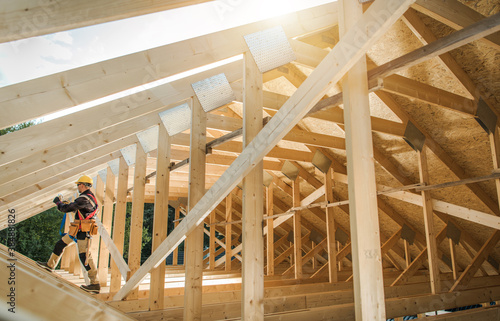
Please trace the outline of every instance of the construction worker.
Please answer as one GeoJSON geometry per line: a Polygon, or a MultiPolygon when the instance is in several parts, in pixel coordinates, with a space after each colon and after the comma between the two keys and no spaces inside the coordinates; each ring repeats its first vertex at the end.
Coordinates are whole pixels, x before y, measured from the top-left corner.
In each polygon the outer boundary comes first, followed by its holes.
{"type": "MultiPolygon", "coordinates": [[[[97,200],[91,190],[93,181],[89,176],[83,175],[76,181],[78,192],[81,194],[76,198],[74,202],[65,204],[61,200],[58,196],[54,198],[53,202],[57,205],[58,210],[65,213],[70,212],[75,212],[75,220],[88,220],[96,215],[98,208],[97,200]]],[[[100,289],[97,273],[97,269],[90,252],[88,250],[90,236],[88,232],[81,232],[81,225],[75,224],[75,231],[79,255],[81,261],[87,271],[90,281],[90,285],[82,285],[81,288],[88,292],[95,293],[99,293],[100,289]]],[[[66,234],[56,243],[52,254],[47,262],[37,262],[38,265],[49,271],[53,271],[57,265],[64,248],[73,241],[70,233],[66,234]]]]}

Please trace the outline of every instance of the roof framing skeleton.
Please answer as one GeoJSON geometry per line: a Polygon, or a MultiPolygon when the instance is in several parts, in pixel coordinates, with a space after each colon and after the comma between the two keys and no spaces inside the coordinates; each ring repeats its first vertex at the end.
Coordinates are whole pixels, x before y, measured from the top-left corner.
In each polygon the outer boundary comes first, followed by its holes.
{"type": "MultiPolygon", "coordinates": [[[[490,64],[500,49],[500,12],[486,16],[458,0],[422,0],[376,1],[363,4],[344,0],[269,19],[0,88],[1,129],[239,55],[240,59],[80,111],[0,137],[0,228],[10,227],[9,210],[15,209],[17,223],[53,207],[51,200],[58,192],[69,198],[74,196],[74,180],[83,173],[96,178],[95,193],[104,210],[99,219],[105,242],[114,241],[108,279],[108,256],[99,257],[101,285],[111,288],[97,296],[107,318],[123,316],[141,319],[163,316],[213,320],[218,318],[273,319],[303,318],[319,319],[336,312],[343,320],[392,318],[479,303],[478,296],[489,302],[499,300],[500,224],[498,160],[498,70],[471,72],[469,57],[487,49],[484,59],[490,64]],[[243,37],[278,26],[282,28],[297,60],[261,74],[243,37]],[[223,72],[236,100],[205,113],[191,85],[223,72]],[[191,129],[169,137],[159,114],[185,103],[192,109],[191,129]],[[152,255],[141,266],[143,203],[155,203],[152,255]],[[122,260],[124,225],[116,221],[125,215],[126,202],[133,202],[128,265],[122,260]],[[175,229],[167,236],[167,203],[176,208],[175,229]],[[138,133],[157,127],[158,139],[147,145],[138,133]],[[329,299],[316,306],[301,305],[325,294],[350,300],[329,299]],[[178,264],[180,243],[186,240],[186,269],[178,264]],[[317,163],[317,152],[332,164],[326,172],[317,163]],[[417,305],[408,306],[394,298],[412,295],[417,305]],[[441,306],[430,307],[439,294],[449,296],[441,306]],[[135,144],[135,153],[128,164],[125,148],[135,144]],[[173,273],[179,273],[187,285],[175,285],[173,273]],[[216,278],[236,285],[209,285],[216,278]],[[203,234],[208,236],[211,246],[203,250],[203,234]],[[175,266],[161,264],[171,255],[175,266]],[[278,308],[276,297],[288,303],[278,308]],[[284,165],[297,171],[291,177],[284,165]],[[395,52],[380,54],[388,46],[395,52]],[[484,109],[491,119],[481,118],[484,109]]],[[[44,4],[26,0],[1,8],[0,42],[11,41],[208,1],[120,2],[116,6],[70,1],[44,4]],[[42,11],[52,22],[34,31],[17,21],[30,21],[42,11]],[[75,12],[94,12],[99,15],[79,15],[75,12]]],[[[32,289],[47,289],[47,276],[34,270],[28,258],[21,257],[32,289]]],[[[78,296],[66,281],[80,282],[59,271],[67,279],[49,278],[61,286],[51,287],[54,297],[78,296]]],[[[61,270],[81,274],[70,249],[61,262],[61,270]]],[[[49,319],[52,311],[22,305],[22,312],[49,319]]],[[[494,315],[496,310],[477,310],[477,317],[494,315]]],[[[492,14],[499,8],[480,2],[492,14]]],[[[108,251],[102,243],[100,253],[108,251]]]]}

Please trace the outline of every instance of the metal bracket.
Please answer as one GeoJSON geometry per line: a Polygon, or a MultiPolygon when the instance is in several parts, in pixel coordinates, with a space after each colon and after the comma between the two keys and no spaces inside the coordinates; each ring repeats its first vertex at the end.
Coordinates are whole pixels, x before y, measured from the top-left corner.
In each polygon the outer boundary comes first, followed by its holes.
{"type": "Polygon", "coordinates": [[[456,244],[459,244],[461,235],[461,231],[451,222],[448,222],[447,226],[446,235],[449,238],[456,244]]]}
{"type": "Polygon", "coordinates": [[[283,174],[291,180],[294,181],[297,179],[299,173],[299,169],[293,164],[290,161],[286,160],[283,165],[281,170],[283,174]]]}
{"type": "Polygon", "coordinates": [[[288,41],[286,34],[281,26],[277,26],[272,28],[260,31],[244,36],[244,38],[251,53],[260,72],[264,73],[286,64],[297,59],[296,58],[295,54],[288,41]]]}
{"type": "Polygon", "coordinates": [[[173,136],[186,130],[191,128],[191,109],[188,103],[183,104],[175,107],[161,112],[159,114],[163,124],[165,127],[169,136],[173,136]]]}
{"type": "Polygon", "coordinates": [[[319,170],[323,173],[326,174],[330,168],[333,161],[326,156],[318,149],[316,149],[316,151],[312,159],[312,164],[319,170]]]}
{"type": "Polygon", "coordinates": [[[425,143],[425,135],[410,121],[408,121],[407,124],[404,135],[403,139],[416,151],[422,151],[423,147],[425,143]]]}
{"type": "Polygon", "coordinates": [[[481,98],[480,98],[478,102],[475,117],[476,120],[487,133],[494,133],[496,128],[497,122],[497,116],[491,109],[487,103],[481,98]]]}
{"type": "Polygon", "coordinates": [[[414,243],[414,239],[416,234],[415,231],[405,224],[403,224],[401,232],[401,238],[405,240],[411,245],[414,243]]]}
{"type": "Polygon", "coordinates": [[[154,127],[148,129],[144,131],[137,133],[136,135],[145,153],[149,153],[149,152],[157,149],[158,145],[159,128],[158,126],[154,126],[154,127]]]}
{"type": "Polygon", "coordinates": [[[207,113],[215,109],[225,105],[235,100],[236,99],[233,91],[224,73],[219,74],[197,82],[191,85],[203,109],[207,113]]]}

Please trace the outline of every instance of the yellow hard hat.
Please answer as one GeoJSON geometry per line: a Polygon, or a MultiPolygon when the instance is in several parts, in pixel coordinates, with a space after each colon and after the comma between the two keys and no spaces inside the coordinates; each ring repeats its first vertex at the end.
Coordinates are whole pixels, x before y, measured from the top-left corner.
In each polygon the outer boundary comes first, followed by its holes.
{"type": "Polygon", "coordinates": [[[89,186],[92,186],[93,182],[92,178],[86,175],[82,175],[75,183],[77,184],[81,184],[81,183],[85,184],[89,186]]]}

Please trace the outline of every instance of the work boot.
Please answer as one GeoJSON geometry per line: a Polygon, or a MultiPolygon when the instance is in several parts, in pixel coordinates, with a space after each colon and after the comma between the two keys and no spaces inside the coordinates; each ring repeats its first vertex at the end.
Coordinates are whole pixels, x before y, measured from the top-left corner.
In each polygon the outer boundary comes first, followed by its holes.
{"type": "Polygon", "coordinates": [[[41,267],[50,272],[53,272],[53,269],[49,266],[48,265],[46,262],[36,261],[36,264],[41,267]]]}
{"type": "Polygon", "coordinates": [[[53,271],[57,265],[59,260],[59,256],[53,253],[52,253],[49,259],[46,263],[44,262],[37,261],[36,264],[50,272],[54,272],[53,271]]]}
{"type": "Polygon", "coordinates": [[[95,294],[98,294],[100,291],[100,285],[98,282],[97,284],[83,285],[82,284],[80,288],[87,292],[95,294]]]}

